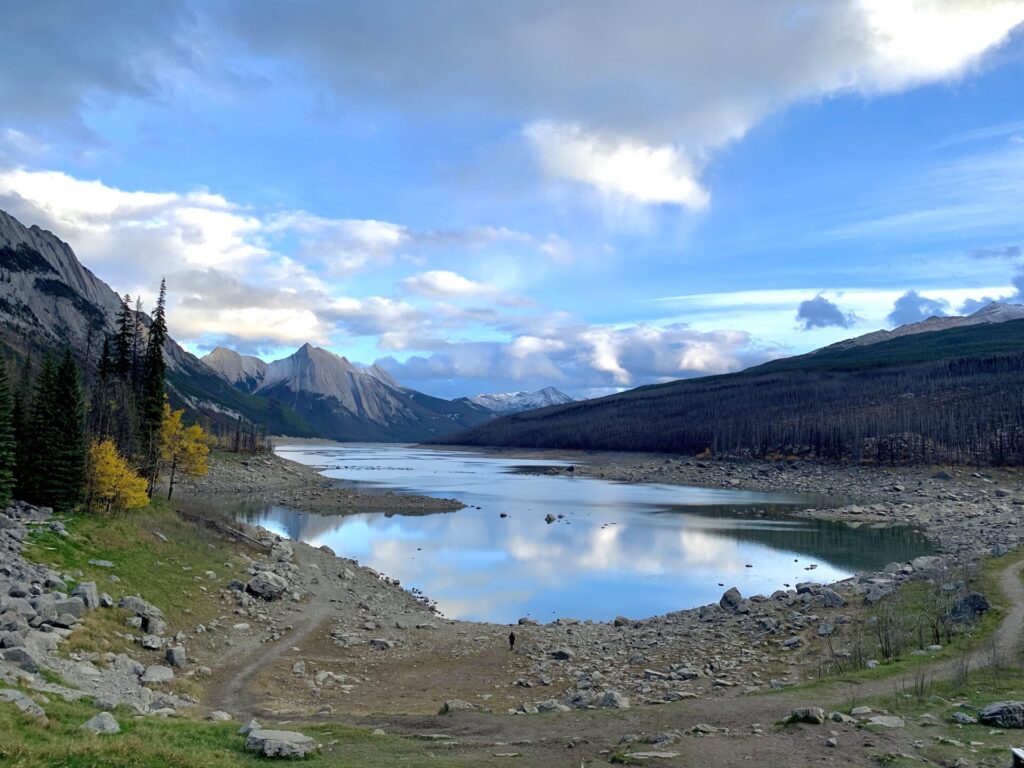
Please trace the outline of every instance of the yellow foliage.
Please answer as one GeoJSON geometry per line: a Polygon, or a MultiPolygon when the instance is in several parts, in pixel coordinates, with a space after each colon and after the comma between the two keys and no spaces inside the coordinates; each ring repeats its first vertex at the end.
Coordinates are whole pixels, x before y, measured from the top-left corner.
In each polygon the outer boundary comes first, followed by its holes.
{"type": "Polygon", "coordinates": [[[94,440],[89,448],[88,465],[88,490],[90,502],[103,504],[107,511],[132,509],[146,506],[149,502],[146,480],[135,473],[119,453],[113,441],[109,439],[94,440]]]}
{"type": "Polygon", "coordinates": [[[210,450],[211,437],[198,425],[184,426],[182,422],[184,409],[173,411],[165,401],[161,433],[161,461],[170,469],[169,498],[173,490],[174,482],[178,475],[183,474],[194,476],[206,475],[208,469],[206,460],[210,450]]]}

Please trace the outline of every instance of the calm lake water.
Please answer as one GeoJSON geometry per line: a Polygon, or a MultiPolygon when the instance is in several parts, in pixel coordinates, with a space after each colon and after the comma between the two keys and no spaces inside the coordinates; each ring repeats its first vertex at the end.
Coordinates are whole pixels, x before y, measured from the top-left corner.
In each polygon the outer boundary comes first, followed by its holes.
{"type": "Polygon", "coordinates": [[[550,466],[559,462],[500,458],[472,453],[396,445],[281,446],[280,456],[322,469],[323,474],[364,490],[407,492],[458,499],[468,507],[457,512],[414,516],[371,514],[324,516],[276,506],[243,512],[245,518],[286,537],[332,548],[426,593],[447,617],[512,623],[524,615],[544,622],[559,617],[606,620],[620,614],[640,618],[717,601],[726,587],[737,586],[744,595],[770,592],[804,580],[827,582],[931,552],[923,537],[912,529],[877,529],[787,518],[784,513],[822,500],[743,491],[650,484],[622,484],[592,478],[523,474],[522,467],[550,466]],[[552,524],[545,523],[547,513],[565,516],[552,524]]]}

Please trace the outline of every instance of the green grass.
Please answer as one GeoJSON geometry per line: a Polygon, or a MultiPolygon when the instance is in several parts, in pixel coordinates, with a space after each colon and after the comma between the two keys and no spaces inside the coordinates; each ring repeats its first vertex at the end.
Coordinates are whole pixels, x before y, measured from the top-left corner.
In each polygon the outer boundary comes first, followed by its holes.
{"type": "MultiPolygon", "coordinates": [[[[30,535],[25,554],[28,559],[46,564],[58,572],[69,574],[81,572],[76,581],[95,581],[99,590],[108,593],[117,601],[121,596],[137,594],[162,608],[172,631],[210,621],[223,610],[217,594],[232,578],[246,578],[246,566],[235,545],[228,543],[201,527],[181,519],[166,502],[155,500],[151,506],[124,516],[70,515],[61,517],[70,536],[64,537],[40,527],[30,535]],[[91,565],[88,560],[107,560],[114,564],[113,569],[91,565]],[[216,573],[216,579],[206,578],[207,570],[216,573]],[[111,574],[121,581],[110,581],[111,574]]],[[[125,632],[126,611],[115,609],[88,612],[82,627],[76,630],[62,647],[66,651],[126,651],[131,644],[115,636],[116,632],[125,632]]]]}
{"type": "MultiPolygon", "coordinates": [[[[976,624],[954,636],[950,642],[944,644],[942,650],[922,655],[911,655],[909,646],[902,654],[891,660],[886,661],[879,659],[880,665],[874,669],[845,670],[840,674],[826,674],[818,679],[792,686],[786,686],[786,691],[810,691],[843,682],[857,684],[883,679],[909,676],[926,665],[956,658],[980,648],[1002,622],[1005,614],[1000,604],[1006,599],[999,586],[999,575],[1007,567],[1024,558],[1024,548],[998,558],[986,558],[981,564],[970,586],[987,597],[993,608],[982,616],[976,624]]],[[[910,612],[920,609],[929,586],[923,582],[911,582],[904,585],[896,595],[887,597],[883,601],[898,600],[904,610],[910,612]]],[[[863,617],[877,614],[881,605],[864,611],[863,617]]],[[[765,692],[761,695],[770,695],[774,692],[765,692]]]]}
{"type": "MultiPolygon", "coordinates": [[[[114,712],[122,730],[117,734],[96,736],[80,731],[80,725],[98,712],[87,703],[53,699],[43,706],[50,721],[44,725],[34,718],[21,714],[13,705],[0,703],[0,765],[10,768],[212,768],[265,765],[268,761],[244,750],[245,737],[237,734],[238,723],[219,723],[134,716],[130,710],[121,708],[114,712]]],[[[303,731],[325,746],[323,752],[300,762],[305,766],[326,766],[372,768],[379,766],[467,766],[484,764],[478,759],[453,753],[449,748],[391,736],[373,736],[368,730],[334,724],[301,727],[285,724],[284,729],[303,731]]]]}

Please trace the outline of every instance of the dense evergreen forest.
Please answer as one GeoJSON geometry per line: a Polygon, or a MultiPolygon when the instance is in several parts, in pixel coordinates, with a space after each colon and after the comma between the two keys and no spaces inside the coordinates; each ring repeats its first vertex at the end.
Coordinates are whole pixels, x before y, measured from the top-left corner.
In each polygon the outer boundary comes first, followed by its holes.
{"type": "Polygon", "coordinates": [[[886,462],[1024,464],[1024,320],[926,333],[846,350],[828,350],[776,361],[737,373],[644,387],[608,397],[534,411],[500,419],[449,437],[446,441],[466,445],[722,454],[764,457],[789,457],[886,462]]]}
{"type": "Polygon", "coordinates": [[[171,489],[178,473],[202,473],[212,440],[200,426],[182,423],[183,409],[172,411],[166,393],[166,367],[163,351],[166,338],[165,285],[161,284],[158,302],[151,320],[125,295],[113,334],[104,334],[95,364],[91,364],[92,350],[62,349],[58,358],[51,350],[39,360],[18,356],[8,349],[0,359],[0,505],[15,498],[64,511],[82,509],[115,512],[147,505],[161,473],[169,469],[171,489]],[[8,374],[8,366],[19,372],[15,383],[8,374]],[[87,361],[83,370],[76,361],[76,356],[87,361]]]}

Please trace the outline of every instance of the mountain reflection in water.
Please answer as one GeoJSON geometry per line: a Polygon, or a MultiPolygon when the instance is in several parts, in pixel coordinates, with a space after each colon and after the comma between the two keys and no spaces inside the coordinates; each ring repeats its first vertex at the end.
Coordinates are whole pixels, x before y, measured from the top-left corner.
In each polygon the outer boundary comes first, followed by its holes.
{"type": "Polygon", "coordinates": [[[822,500],[733,490],[614,483],[593,478],[522,474],[515,470],[531,462],[397,445],[349,445],[279,448],[284,457],[326,469],[323,473],[368,490],[393,490],[456,498],[468,506],[459,512],[412,516],[369,514],[326,516],[280,507],[240,509],[238,516],[291,538],[329,547],[419,589],[436,601],[446,617],[509,622],[528,615],[543,621],[562,616],[605,621],[619,614],[640,618],[717,601],[725,587],[737,586],[744,595],[766,593],[807,580],[826,582],[931,552],[922,535],[910,529],[859,527],[784,517],[786,511],[822,500]],[[565,516],[552,524],[545,523],[547,513],[565,516]]]}

